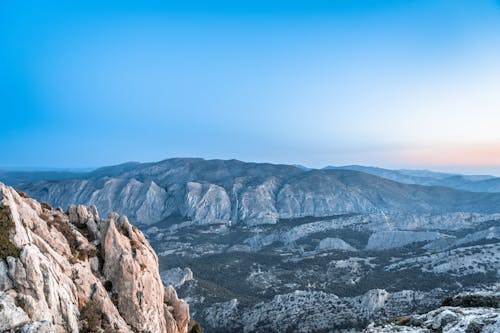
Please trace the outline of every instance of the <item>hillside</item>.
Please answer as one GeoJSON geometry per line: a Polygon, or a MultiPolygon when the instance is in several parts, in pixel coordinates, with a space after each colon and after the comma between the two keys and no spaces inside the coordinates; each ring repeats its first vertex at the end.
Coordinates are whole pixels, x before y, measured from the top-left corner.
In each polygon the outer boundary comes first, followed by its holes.
{"type": "Polygon", "coordinates": [[[261,163],[247,163],[234,160],[210,160],[177,158],[154,163],[131,163],[98,169],[92,172],[75,174],[71,177],[39,179],[40,175],[30,176],[24,181],[16,180],[15,185],[30,195],[55,206],[66,207],[70,204],[94,205],[104,213],[117,211],[142,224],[151,224],[163,221],[177,221],[192,220],[201,224],[220,223],[233,223],[256,224],[275,223],[282,219],[306,217],[325,217],[339,214],[358,213],[402,212],[409,213],[446,213],[453,212],[494,213],[500,205],[500,193],[474,193],[443,187],[404,184],[362,172],[349,170],[305,170],[292,166],[261,163]]]}

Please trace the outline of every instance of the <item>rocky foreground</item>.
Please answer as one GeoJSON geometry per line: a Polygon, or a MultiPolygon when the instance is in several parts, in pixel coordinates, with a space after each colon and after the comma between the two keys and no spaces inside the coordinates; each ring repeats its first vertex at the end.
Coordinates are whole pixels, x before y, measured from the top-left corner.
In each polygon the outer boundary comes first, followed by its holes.
{"type": "Polygon", "coordinates": [[[171,286],[165,288],[160,279],[157,256],[141,232],[129,223],[126,217],[111,213],[108,219],[101,219],[95,207],[70,207],[67,214],[31,199],[0,183],[0,332],[44,333],[61,332],[142,332],[167,333],[188,332],[189,310],[187,303],[178,299],[176,292],[171,286]]]}

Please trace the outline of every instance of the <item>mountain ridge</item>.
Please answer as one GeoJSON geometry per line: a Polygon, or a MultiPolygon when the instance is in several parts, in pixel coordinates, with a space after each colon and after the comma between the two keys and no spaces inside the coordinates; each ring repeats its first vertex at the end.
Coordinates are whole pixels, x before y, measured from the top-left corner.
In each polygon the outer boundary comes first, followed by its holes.
{"type": "Polygon", "coordinates": [[[405,184],[359,171],[338,169],[332,170],[317,169],[306,171],[291,165],[263,163],[248,163],[236,160],[206,160],[199,158],[176,158],[153,163],[141,163],[133,162],[98,169],[86,174],[77,174],[71,178],[41,180],[35,175],[32,181],[17,182],[18,187],[32,196],[55,206],[65,207],[72,204],[96,205],[100,211],[107,213],[116,210],[142,223],[149,224],[156,223],[174,216],[203,223],[242,223],[249,224],[276,223],[281,219],[305,217],[320,217],[357,212],[362,213],[390,212],[429,213],[463,212],[494,213],[500,204],[500,193],[477,193],[440,186],[428,186],[416,184],[405,184]]]}

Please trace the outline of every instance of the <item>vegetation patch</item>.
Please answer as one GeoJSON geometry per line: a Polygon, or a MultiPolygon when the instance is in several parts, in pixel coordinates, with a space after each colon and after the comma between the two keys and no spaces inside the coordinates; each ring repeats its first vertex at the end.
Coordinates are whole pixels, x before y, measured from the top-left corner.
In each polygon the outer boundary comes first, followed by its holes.
{"type": "Polygon", "coordinates": [[[21,196],[23,198],[29,198],[29,196],[25,193],[21,191],[17,190],[16,191],[20,197],[21,196]]]}
{"type": "Polygon", "coordinates": [[[11,212],[9,206],[2,206],[0,209],[0,258],[5,259],[10,256],[13,257],[19,257],[20,253],[20,249],[19,249],[10,241],[9,236],[14,227],[14,223],[11,218],[11,212]]]}
{"type": "Polygon", "coordinates": [[[462,307],[483,307],[500,308],[500,297],[493,296],[473,295],[460,295],[462,296],[449,297],[445,298],[442,304],[443,306],[462,307]]]}
{"type": "Polygon", "coordinates": [[[83,333],[98,333],[102,331],[101,326],[102,328],[102,314],[99,310],[99,304],[94,300],[92,300],[83,307],[80,312],[80,331],[83,333]]]}
{"type": "Polygon", "coordinates": [[[114,333],[118,332],[104,317],[100,307],[97,301],[91,300],[80,310],[80,314],[79,323],[81,333],[114,333]]]}
{"type": "Polygon", "coordinates": [[[40,205],[43,209],[50,210],[52,210],[52,206],[49,204],[45,202],[41,202],[40,205]]]}
{"type": "Polygon", "coordinates": [[[188,333],[200,333],[202,332],[201,327],[201,325],[197,322],[195,320],[191,319],[188,324],[188,333]]]}
{"type": "Polygon", "coordinates": [[[73,255],[78,257],[79,255],[77,249],[79,245],[79,243],[75,234],[74,231],[69,223],[69,222],[63,220],[61,216],[57,214],[55,215],[54,216],[54,220],[52,224],[59,232],[61,232],[66,239],[70,247],[71,251],[73,255]]]}

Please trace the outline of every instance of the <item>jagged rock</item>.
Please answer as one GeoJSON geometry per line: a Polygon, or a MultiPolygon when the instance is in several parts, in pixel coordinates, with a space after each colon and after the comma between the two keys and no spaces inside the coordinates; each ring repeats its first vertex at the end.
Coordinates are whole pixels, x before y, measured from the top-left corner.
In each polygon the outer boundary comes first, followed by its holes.
{"type": "Polygon", "coordinates": [[[195,182],[190,182],[186,184],[185,215],[195,221],[202,223],[211,223],[226,222],[230,219],[231,211],[231,206],[229,197],[223,187],[212,184],[203,184],[195,182]]]}
{"type": "Polygon", "coordinates": [[[107,329],[112,332],[131,332],[186,333],[189,320],[189,309],[187,304],[178,298],[173,288],[164,289],[159,273],[157,256],[140,231],[131,225],[126,217],[110,214],[109,220],[100,219],[95,207],[69,206],[67,215],[50,209],[29,198],[21,197],[15,190],[0,183],[0,208],[9,207],[9,218],[13,223],[7,239],[19,250],[19,255],[0,259],[0,331],[33,332],[77,332],[81,329],[107,329]],[[88,327],[97,323],[99,327],[88,327]]]}
{"type": "Polygon", "coordinates": [[[189,316],[189,308],[186,302],[178,298],[177,294],[175,290],[172,286],[165,287],[164,298],[164,303],[167,307],[171,308],[171,312],[169,309],[170,315],[174,318],[176,323],[179,330],[186,330],[190,319],[189,316]]]}

